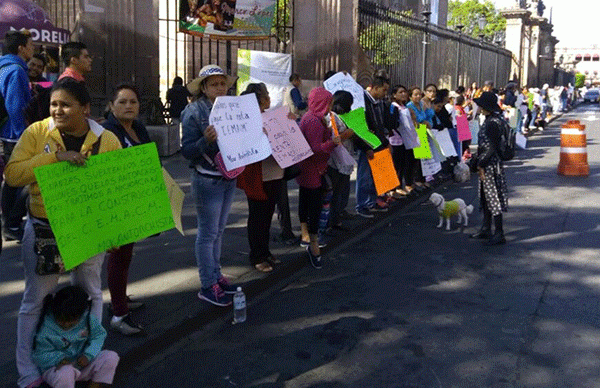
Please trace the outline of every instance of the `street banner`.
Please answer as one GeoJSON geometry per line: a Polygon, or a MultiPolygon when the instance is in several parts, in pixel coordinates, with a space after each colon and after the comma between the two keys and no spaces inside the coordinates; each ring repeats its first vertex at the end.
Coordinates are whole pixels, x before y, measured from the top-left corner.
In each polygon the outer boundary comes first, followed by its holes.
{"type": "Polygon", "coordinates": [[[442,154],[446,157],[457,156],[457,152],[453,142],[450,136],[448,129],[443,130],[434,132],[435,139],[438,145],[442,154]]]}
{"type": "Polygon", "coordinates": [[[199,36],[206,36],[210,38],[238,40],[243,39],[267,39],[271,34],[271,29],[277,6],[277,0],[180,0],[180,7],[179,27],[181,32],[199,36]]]}
{"type": "Polygon", "coordinates": [[[171,206],[171,210],[174,223],[177,230],[183,235],[185,235],[181,219],[183,203],[185,197],[185,193],[181,189],[165,168],[163,166],[162,171],[163,177],[168,194],[171,206]]]}
{"type": "Polygon", "coordinates": [[[400,185],[393,163],[390,149],[386,148],[375,153],[374,158],[368,160],[371,170],[376,190],[378,195],[382,195],[387,192],[394,189],[400,185]]]}
{"type": "Polygon", "coordinates": [[[397,131],[400,133],[405,149],[409,150],[420,146],[419,138],[412,122],[412,118],[409,109],[400,110],[400,119],[402,124],[398,126],[397,131]]]}
{"type": "Polygon", "coordinates": [[[245,90],[249,83],[264,83],[267,87],[271,101],[271,109],[282,105],[284,100],[284,94],[290,85],[289,80],[292,70],[292,59],[291,54],[285,54],[250,50],[238,49],[238,66],[237,73],[238,77],[237,88],[238,95],[245,90]]]}
{"type": "Polygon", "coordinates": [[[512,107],[509,107],[507,111],[506,115],[510,128],[515,129],[517,126],[518,116],[517,112],[518,112],[516,108],[512,107]]]}
{"type": "Polygon", "coordinates": [[[520,132],[516,132],[516,139],[515,137],[516,144],[519,148],[524,149],[526,149],[527,138],[520,132]]]}
{"type": "MultiPolygon", "coordinates": [[[[32,42],[37,45],[50,46],[55,46],[57,47],[70,41],[71,33],[68,29],[58,28],[54,26],[47,11],[34,1],[26,0],[0,0],[0,37],[3,38],[8,31],[27,29],[31,34],[32,42]]],[[[48,4],[48,9],[52,7],[48,4]]],[[[7,53],[5,48],[4,54],[7,53]]]]}
{"type": "Polygon", "coordinates": [[[85,166],[75,166],[65,162],[56,163],[35,168],[34,172],[41,191],[49,221],[66,269],[72,269],[95,255],[111,248],[134,242],[174,227],[172,212],[155,143],[149,143],[142,145],[91,156],[87,161],[85,166]]]}
{"type": "Polygon", "coordinates": [[[364,108],[360,107],[349,112],[345,114],[338,115],[344,122],[348,128],[351,128],[357,136],[366,142],[370,147],[374,149],[378,147],[382,144],[378,137],[376,135],[369,131],[366,121],[365,112],[364,108]]]}
{"type": "Polygon", "coordinates": [[[339,72],[323,82],[324,88],[333,94],[337,91],[342,90],[346,91],[352,94],[353,98],[353,103],[350,110],[353,110],[365,107],[364,96],[364,90],[354,79],[351,75],[339,72]]]}
{"type": "Polygon", "coordinates": [[[428,139],[427,128],[424,124],[420,124],[416,129],[419,138],[420,146],[413,148],[414,157],[417,159],[428,159],[432,158],[432,154],[428,139]]]}
{"type": "Polygon", "coordinates": [[[225,96],[217,97],[209,116],[209,123],[214,126],[217,132],[217,141],[225,166],[228,171],[256,162],[264,160],[272,153],[268,138],[263,131],[263,123],[257,99],[255,93],[241,96],[225,96]]]}
{"type": "Polygon", "coordinates": [[[428,158],[430,159],[422,159],[420,160],[422,172],[422,175],[425,177],[432,176],[441,171],[441,163],[436,161],[432,158],[428,158]]]}
{"type": "Polygon", "coordinates": [[[469,127],[469,123],[466,113],[465,115],[461,115],[456,117],[457,123],[458,136],[458,140],[462,142],[462,141],[471,140],[472,136],[469,127]]]}
{"type": "Polygon", "coordinates": [[[440,162],[440,163],[446,160],[445,156],[444,156],[433,132],[436,130],[427,129],[427,135],[430,146],[432,157],[436,162],[440,162]]]}
{"type": "Polygon", "coordinates": [[[272,155],[281,168],[285,168],[289,166],[297,163],[313,155],[311,148],[295,121],[288,119],[289,109],[283,106],[262,113],[263,124],[269,140],[272,151],[272,155]]]}

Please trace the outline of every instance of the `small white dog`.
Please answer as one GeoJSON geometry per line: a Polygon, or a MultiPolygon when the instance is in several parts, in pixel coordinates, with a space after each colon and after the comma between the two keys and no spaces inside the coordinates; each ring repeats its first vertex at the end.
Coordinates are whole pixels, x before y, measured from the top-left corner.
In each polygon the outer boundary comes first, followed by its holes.
{"type": "Polygon", "coordinates": [[[450,218],[455,215],[457,215],[459,225],[463,219],[464,221],[463,226],[468,226],[468,218],[467,214],[471,214],[473,210],[473,205],[467,205],[462,199],[458,198],[451,201],[445,201],[444,197],[437,193],[432,193],[429,200],[437,209],[440,218],[437,227],[441,228],[445,219],[446,221],[446,230],[450,230],[450,218]]]}

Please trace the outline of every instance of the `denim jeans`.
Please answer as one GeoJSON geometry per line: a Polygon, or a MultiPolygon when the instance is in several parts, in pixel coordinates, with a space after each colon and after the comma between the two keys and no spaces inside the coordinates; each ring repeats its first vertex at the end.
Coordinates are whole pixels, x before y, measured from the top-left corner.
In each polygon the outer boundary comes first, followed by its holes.
{"type": "Polygon", "coordinates": [[[359,157],[358,160],[356,182],[356,210],[372,208],[376,203],[377,195],[370,167],[366,153],[360,149],[358,152],[359,157]]]}
{"type": "Polygon", "coordinates": [[[236,180],[230,180],[210,178],[193,171],[192,176],[192,193],[196,208],[198,226],[195,247],[195,252],[202,288],[208,288],[215,284],[221,276],[221,270],[220,259],[223,234],[231,207],[236,185],[236,180]]]}
{"type": "MultiPolygon", "coordinates": [[[[25,288],[18,315],[16,355],[17,368],[20,376],[17,384],[21,387],[26,387],[40,377],[40,373],[31,356],[34,333],[39,320],[45,296],[52,292],[56,289],[60,276],[59,274],[38,276],[35,272],[37,256],[34,252],[34,242],[35,238],[32,223],[33,219],[28,217],[24,230],[24,234],[21,248],[25,279],[25,288]]],[[[80,285],[88,294],[92,301],[91,311],[101,322],[102,318],[102,296],[100,276],[105,253],[103,252],[94,256],[78,266],[71,273],[71,284],[80,285]]]]}

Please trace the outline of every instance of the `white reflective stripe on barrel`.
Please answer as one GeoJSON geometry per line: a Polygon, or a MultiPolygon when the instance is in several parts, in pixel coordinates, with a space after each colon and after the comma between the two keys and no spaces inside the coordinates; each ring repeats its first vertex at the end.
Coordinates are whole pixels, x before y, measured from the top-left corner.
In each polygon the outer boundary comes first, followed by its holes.
{"type": "Polygon", "coordinates": [[[586,147],[561,147],[561,148],[560,152],[563,153],[572,154],[587,153],[587,151],[586,147]]]}
{"type": "Polygon", "coordinates": [[[581,130],[574,128],[562,128],[561,130],[561,134],[570,135],[586,135],[585,130],[581,130]]]}

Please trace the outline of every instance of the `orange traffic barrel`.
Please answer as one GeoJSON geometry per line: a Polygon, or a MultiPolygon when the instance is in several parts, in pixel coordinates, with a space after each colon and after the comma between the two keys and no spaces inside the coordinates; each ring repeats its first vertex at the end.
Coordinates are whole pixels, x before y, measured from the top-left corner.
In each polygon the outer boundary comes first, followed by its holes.
{"type": "Polygon", "coordinates": [[[558,167],[558,174],[568,176],[589,176],[589,168],[587,154],[587,144],[585,128],[578,120],[570,120],[561,126],[561,142],[560,159],[558,167]]]}

